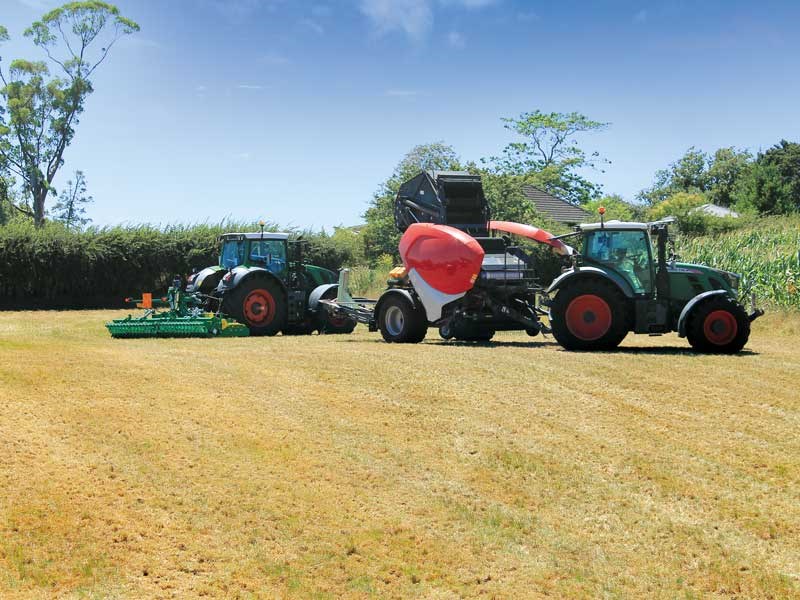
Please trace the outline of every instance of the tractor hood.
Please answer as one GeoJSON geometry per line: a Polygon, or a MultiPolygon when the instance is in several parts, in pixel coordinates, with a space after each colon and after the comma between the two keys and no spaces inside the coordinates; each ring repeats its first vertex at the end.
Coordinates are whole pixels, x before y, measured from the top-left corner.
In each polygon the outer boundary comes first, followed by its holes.
{"type": "Polygon", "coordinates": [[[693,279],[702,280],[707,280],[710,284],[712,288],[725,289],[737,296],[741,279],[741,275],[736,273],[726,271],[703,265],[679,262],[668,263],[668,271],[671,276],[686,276],[691,282],[693,279]]]}

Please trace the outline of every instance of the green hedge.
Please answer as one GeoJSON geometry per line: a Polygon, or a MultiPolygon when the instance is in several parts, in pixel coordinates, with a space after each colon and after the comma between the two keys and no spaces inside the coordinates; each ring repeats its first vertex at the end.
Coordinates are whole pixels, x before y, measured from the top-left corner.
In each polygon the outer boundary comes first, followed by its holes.
{"type": "MultiPolygon", "coordinates": [[[[163,292],[176,275],[187,275],[194,268],[200,269],[217,262],[219,234],[232,231],[257,231],[258,227],[250,224],[224,223],[217,225],[168,226],[164,228],[145,226],[94,228],[84,232],[71,232],[53,223],[37,231],[29,223],[15,223],[0,227],[0,307],[8,309],[116,307],[123,306],[125,297],[138,295],[144,291],[163,292]]],[[[347,251],[339,248],[325,232],[292,232],[309,241],[306,261],[335,270],[350,259],[347,251]]]]}

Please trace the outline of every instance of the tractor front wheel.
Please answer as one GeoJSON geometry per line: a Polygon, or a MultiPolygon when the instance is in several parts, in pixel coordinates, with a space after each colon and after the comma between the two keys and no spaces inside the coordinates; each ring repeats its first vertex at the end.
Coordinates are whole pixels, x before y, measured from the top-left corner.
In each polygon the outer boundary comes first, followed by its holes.
{"type": "Polygon", "coordinates": [[[610,350],[616,348],[628,333],[628,303],[625,298],[613,284],[597,279],[583,279],[561,289],[556,296],[551,307],[551,326],[554,337],[566,350],[610,350]]]}
{"type": "Polygon", "coordinates": [[[420,343],[427,335],[428,323],[424,312],[413,306],[408,299],[398,294],[393,294],[381,303],[378,318],[378,326],[385,341],[392,343],[420,343]]]}
{"type": "Polygon", "coordinates": [[[287,306],[283,291],[277,282],[263,278],[258,278],[245,281],[233,290],[228,292],[223,299],[223,312],[231,316],[248,327],[252,336],[274,336],[285,326],[287,314],[287,306]]]}
{"type": "Polygon", "coordinates": [[[688,317],[686,333],[689,342],[696,351],[706,353],[713,353],[732,354],[740,351],[748,341],[750,332],[750,322],[744,309],[741,305],[729,298],[716,295],[702,302],[692,310],[688,317]]]}

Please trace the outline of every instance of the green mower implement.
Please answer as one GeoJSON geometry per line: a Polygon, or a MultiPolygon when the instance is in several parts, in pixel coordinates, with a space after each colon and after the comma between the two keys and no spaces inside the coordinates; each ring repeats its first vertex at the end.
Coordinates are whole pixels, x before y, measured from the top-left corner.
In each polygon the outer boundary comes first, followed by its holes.
{"type": "Polygon", "coordinates": [[[129,302],[136,302],[137,306],[146,310],[142,316],[136,317],[130,315],[126,318],[114,320],[105,325],[113,338],[189,337],[241,337],[250,335],[247,327],[218,313],[206,312],[203,307],[204,300],[199,295],[182,292],[180,277],[176,279],[168,290],[166,298],[153,300],[151,294],[144,294],[142,299],[128,299],[129,302]],[[164,307],[168,310],[158,312],[159,307],[164,307]]]}

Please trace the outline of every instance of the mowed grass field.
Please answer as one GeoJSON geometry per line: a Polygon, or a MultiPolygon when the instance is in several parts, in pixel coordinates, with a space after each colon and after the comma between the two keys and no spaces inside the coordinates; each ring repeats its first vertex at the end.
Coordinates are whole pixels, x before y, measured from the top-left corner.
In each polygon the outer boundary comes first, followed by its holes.
{"type": "Polygon", "coordinates": [[[551,340],[505,332],[485,346],[441,342],[433,329],[421,346],[388,345],[360,326],[354,335],[200,340],[111,340],[102,323],[124,312],[0,313],[0,597],[5,598],[237,598],[535,598],[539,597],[636,598],[786,598],[800,595],[800,318],[774,314],[757,321],[747,351],[737,356],[695,356],[678,337],[629,337],[617,353],[566,353],[551,340]]]}

